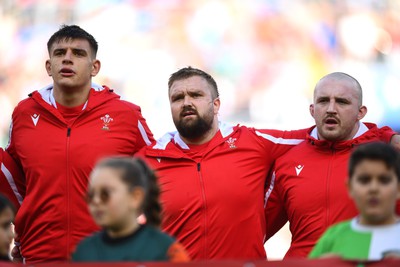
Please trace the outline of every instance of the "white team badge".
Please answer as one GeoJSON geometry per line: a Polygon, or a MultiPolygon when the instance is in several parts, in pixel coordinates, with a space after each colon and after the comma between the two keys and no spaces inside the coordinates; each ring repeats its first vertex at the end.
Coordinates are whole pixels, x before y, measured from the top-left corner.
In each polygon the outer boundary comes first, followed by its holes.
{"type": "Polygon", "coordinates": [[[230,146],[228,147],[232,149],[236,148],[236,146],[235,141],[236,143],[237,138],[233,138],[231,137],[225,142],[230,146]]]}
{"type": "Polygon", "coordinates": [[[40,115],[41,114],[37,115],[39,114],[35,114],[31,116],[31,118],[35,126],[37,125],[40,115]]]}
{"type": "Polygon", "coordinates": [[[304,167],[304,165],[299,165],[295,167],[296,172],[297,176],[298,176],[304,167]]]}
{"type": "Polygon", "coordinates": [[[114,119],[110,117],[109,114],[104,115],[106,116],[101,117],[102,122],[103,120],[103,125],[102,130],[110,131],[108,130],[110,130],[109,125],[113,120],[114,119]]]}

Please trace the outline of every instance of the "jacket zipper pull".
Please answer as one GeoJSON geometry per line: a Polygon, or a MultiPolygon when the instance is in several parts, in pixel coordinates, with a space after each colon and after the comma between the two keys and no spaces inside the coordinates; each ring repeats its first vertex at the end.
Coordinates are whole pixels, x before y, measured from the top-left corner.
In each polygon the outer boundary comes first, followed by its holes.
{"type": "Polygon", "coordinates": [[[70,137],[71,129],[72,128],[67,128],[67,137],[70,137]]]}

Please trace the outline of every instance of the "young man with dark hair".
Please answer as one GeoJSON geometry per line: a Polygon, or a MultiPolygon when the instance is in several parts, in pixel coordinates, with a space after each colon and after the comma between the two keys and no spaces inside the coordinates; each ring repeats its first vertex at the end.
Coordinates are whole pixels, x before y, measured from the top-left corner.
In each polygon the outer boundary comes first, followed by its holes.
{"type": "MultiPolygon", "coordinates": [[[[15,228],[18,238],[20,253],[25,261],[29,263],[48,261],[63,261],[68,259],[72,250],[81,239],[98,229],[88,212],[84,197],[86,192],[89,174],[98,159],[106,156],[117,155],[132,155],[144,146],[151,143],[153,137],[141,113],[140,107],[123,100],[109,88],[92,84],[92,78],[100,72],[101,63],[96,57],[97,43],[94,37],[76,25],[64,26],[49,39],[48,46],[49,58],[45,63],[47,74],[53,78],[53,84],[30,94],[28,98],[20,102],[13,112],[10,139],[7,151],[21,167],[26,177],[22,184],[26,193],[15,220],[15,228]]],[[[14,248],[14,256],[19,254],[14,248]]]]}

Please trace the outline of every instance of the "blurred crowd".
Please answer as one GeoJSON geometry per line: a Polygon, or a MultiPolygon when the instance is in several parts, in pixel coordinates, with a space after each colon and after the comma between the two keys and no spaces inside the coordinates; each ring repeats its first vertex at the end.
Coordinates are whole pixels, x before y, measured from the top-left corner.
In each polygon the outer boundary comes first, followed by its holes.
{"type": "Polygon", "coordinates": [[[231,0],[108,0],[94,1],[72,0],[0,0],[0,144],[3,148],[7,142],[11,114],[14,106],[31,92],[50,83],[51,79],[46,74],[44,63],[48,56],[45,45],[50,35],[58,29],[61,24],[76,24],[95,35],[100,47],[98,57],[102,63],[100,74],[94,79],[96,83],[108,85],[124,98],[141,106],[143,114],[157,139],[165,131],[174,129],[167,100],[167,82],[169,74],[187,65],[206,70],[217,80],[223,102],[220,115],[225,121],[238,122],[265,128],[294,129],[311,126],[313,122],[308,110],[314,85],[319,78],[332,71],[343,71],[358,79],[364,89],[364,102],[370,110],[364,120],[390,126],[395,130],[400,130],[400,27],[400,0],[253,0],[249,1],[231,0]]]}

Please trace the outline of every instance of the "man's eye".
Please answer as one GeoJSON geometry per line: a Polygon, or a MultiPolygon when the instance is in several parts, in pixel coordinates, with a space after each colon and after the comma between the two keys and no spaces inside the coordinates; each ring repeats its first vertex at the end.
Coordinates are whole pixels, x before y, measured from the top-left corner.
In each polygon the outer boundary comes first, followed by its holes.
{"type": "Polygon", "coordinates": [[[82,51],[76,51],[73,53],[77,56],[85,56],[85,53],[82,51]]]}
{"type": "Polygon", "coordinates": [[[174,102],[178,101],[182,99],[182,97],[178,96],[177,97],[173,97],[171,98],[172,102],[174,102]]]}

